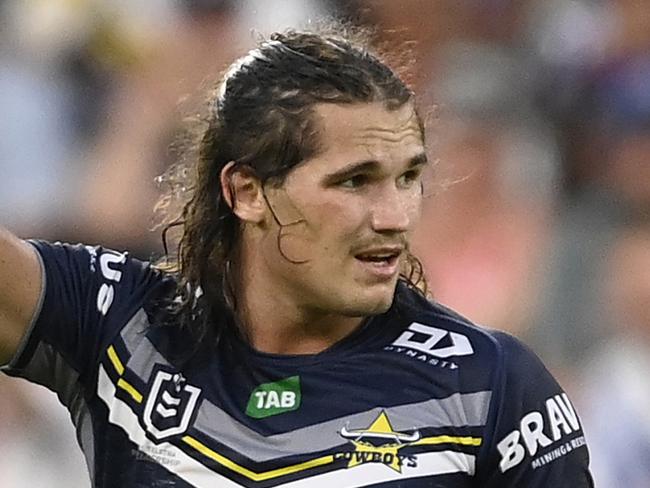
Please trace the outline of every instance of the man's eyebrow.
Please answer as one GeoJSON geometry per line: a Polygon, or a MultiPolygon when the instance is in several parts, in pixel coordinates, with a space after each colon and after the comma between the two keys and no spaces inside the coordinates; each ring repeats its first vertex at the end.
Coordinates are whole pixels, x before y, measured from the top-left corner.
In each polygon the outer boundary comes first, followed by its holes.
{"type": "Polygon", "coordinates": [[[411,159],[408,164],[408,167],[411,168],[418,166],[425,165],[428,163],[428,158],[427,156],[424,152],[417,155],[412,158],[411,159]]]}
{"type": "Polygon", "coordinates": [[[325,177],[326,182],[332,182],[344,180],[358,173],[375,170],[381,165],[375,160],[365,160],[349,164],[338,170],[328,174],[325,177]]]}
{"type": "MultiPolygon", "coordinates": [[[[325,177],[326,182],[334,182],[344,180],[359,173],[376,170],[380,167],[380,163],[375,160],[365,160],[350,164],[334,172],[327,174],[325,177]]],[[[407,167],[410,169],[414,167],[424,165],[428,163],[428,159],[426,153],[420,153],[409,160],[407,167]]]]}

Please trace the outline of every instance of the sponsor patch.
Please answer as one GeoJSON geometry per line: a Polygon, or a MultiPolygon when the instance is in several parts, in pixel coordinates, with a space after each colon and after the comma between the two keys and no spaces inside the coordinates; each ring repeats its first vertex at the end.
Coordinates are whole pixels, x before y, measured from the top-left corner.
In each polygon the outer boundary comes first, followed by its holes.
{"type": "Polygon", "coordinates": [[[275,382],[267,383],[258,386],[250,395],[246,410],[246,414],[251,417],[258,419],[268,417],[299,409],[301,402],[301,393],[300,380],[299,376],[293,376],[275,382]]]}
{"type": "Polygon", "coordinates": [[[396,352],[431,365],[451,369],[457,369],[458,365],[449,358],[461,356],[472,355],[474,350],[468,338],[464,335],[446,330],[419,323],[414,321],[392,344],[385,346],[383,350],[396,352]]]}
{"type": "MultiPolygon", "coordinates": [[[[564,439],[568,436],[580,431],[580,426],[578,417],[566,393],[561,393],[545,400],[545,409],[541,411],[532,411],[523,416],[519,423],[519,428],[510,432],[497,443],[497,448],[501,456],[499,466],[502,473],[518,465],[528,457],[535,457],[539,450],[550,446],[564,439]]],[[[533,463],[534,467],[542,466],[584,444],[584,437],[579,446],[578,437],[570,440],[539,457],[534,459],[533,463]]]]}

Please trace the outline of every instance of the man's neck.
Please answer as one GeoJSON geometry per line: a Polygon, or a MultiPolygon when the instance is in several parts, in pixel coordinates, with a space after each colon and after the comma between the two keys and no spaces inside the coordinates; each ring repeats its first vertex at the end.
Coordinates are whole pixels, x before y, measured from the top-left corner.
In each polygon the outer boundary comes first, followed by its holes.
{"type": "Polygon", "coordinates": [[[293,355],[300,354],[316,354],[327,349],[356,330],[364,319],[360,317],[349,317],[303,310],[288,300],[283,303],[282,297],[275,294],[254,292],[255,286],[248,288],[247,292],[243,294],[240,321],[244,330],[244,334],[254,349],[267,353],[293,355]],[[265,297],[272,297],[271,301],[265,297]]]}
{"type": "Polygon", "coordinates": [[[327,349],[357,329],[365,318],[352,317],[335,314],[302,305],[297,299],[299,291],[286,288],[276,281],[268,278],[263,271],[263,267],[240,261],[240,267],[247,271],[237,276],[236,283],[239,321],[242,332],[252,347],[259,351],[276,354],[316,354],[327,349]]]}

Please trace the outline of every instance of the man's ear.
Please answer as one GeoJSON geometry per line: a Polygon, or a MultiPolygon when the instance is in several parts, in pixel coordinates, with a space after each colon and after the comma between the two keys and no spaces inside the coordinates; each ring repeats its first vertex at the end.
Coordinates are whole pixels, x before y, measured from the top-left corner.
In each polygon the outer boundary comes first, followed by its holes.
{"type": "Polygon", "coordinates": [[[235,162],[231,161],[221,170],[220,177],[221,190],[224,199],[233,212],[243,221],[251,223],[261,223],[265,219],[267,208],[264,197],[262,183],[251,168],[247,166],[235,166],[235,162]]]}

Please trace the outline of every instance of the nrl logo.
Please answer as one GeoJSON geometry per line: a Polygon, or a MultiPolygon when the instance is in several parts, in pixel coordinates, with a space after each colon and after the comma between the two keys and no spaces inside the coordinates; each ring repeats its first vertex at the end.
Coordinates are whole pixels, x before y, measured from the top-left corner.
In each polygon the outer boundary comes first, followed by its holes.
{"type": "Polygon", "coordinates": [[[339,431],[340,436],[352,443],[356,447],[354,451],[336,453],[335,458],[348,460],[348,468],[367,463],[381,463],[400,473],[403,466],[412,467],[417,467],[417,459],[415,455],[404,455],[399,452],[402,448],[416,444],[421,438],[419,431],[407,432],[395,431],[391,424],[385,411],[382,410],[378,417],[373,421],[369,427],[360,429],[350,429],[346,426],[339,431]]]}
{"type": "Polygon", "coordinates": [[[180,434],[186,431],[196,407],[201,392],[199,388],[188,384],[185,378],[179,373],[172,373],[160,370],[156,374],[145,406],[143,420],[148,431],[158,440],[180,434]]]}

